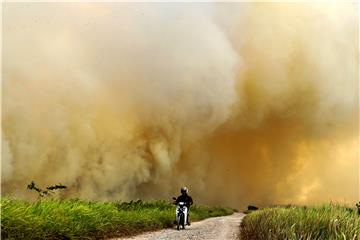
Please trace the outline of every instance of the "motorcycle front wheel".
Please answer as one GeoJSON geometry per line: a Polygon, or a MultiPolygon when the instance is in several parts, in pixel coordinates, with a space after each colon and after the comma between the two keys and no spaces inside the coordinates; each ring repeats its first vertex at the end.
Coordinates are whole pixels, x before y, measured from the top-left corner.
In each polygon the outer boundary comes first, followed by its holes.
{"type": "Polygon", "coordinates": [[[179,216],[179,220],[177,222],[177,230],[180,230],[180,224],[184,230],[185,227],[184,218],[185,217],[183,213],[180,213],[179,216]]]}
{"type": "Polygon", "coordinates": [[[181,214],[180,219],[180,223],[182,227],[182,229],[185,229],[185,215],[183,214],[181,214]]]}

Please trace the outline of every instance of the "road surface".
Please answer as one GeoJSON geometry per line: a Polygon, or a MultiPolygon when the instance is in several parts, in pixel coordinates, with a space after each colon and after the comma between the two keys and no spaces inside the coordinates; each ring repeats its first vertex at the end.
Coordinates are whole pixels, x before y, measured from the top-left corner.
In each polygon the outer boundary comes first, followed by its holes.
{"type": "Polygon", "coordinates": [[[178,231],[175,227],[172,229],[164,229],[159,231],[151,232],[146,233],[128,238],[119,238],[116,240],[204,240],[238,240],[239,238],[240,223],[242,219],[245,215],[241,213],[234,213],[233,215],[220,217],[211,218],[201,221],[192,223],[191,226],[187,226],[185,230],[178,231]]]}

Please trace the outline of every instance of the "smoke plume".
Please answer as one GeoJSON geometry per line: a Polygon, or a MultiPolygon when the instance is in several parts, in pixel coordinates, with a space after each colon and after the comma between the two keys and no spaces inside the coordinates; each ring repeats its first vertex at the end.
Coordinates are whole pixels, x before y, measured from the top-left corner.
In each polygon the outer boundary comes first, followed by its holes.
{"type": "Polygon", "coordinates": [[[45,186],[60,182],[69,187],[62,197],[78,197],[92,199],[170,198],[184,185],[189,186],[191,195],[199,202],[224,204],[237,207],[249,203],[263,204],[280,203],[317,203],[331,200],[336,201],[355,202],[359,196],[358,42],[357,5],[348,3],[318,4],[303,3],[289,4],[282,3],[262,4],[233,3],[229,4],[171,3],[6,3],[3,10],[2,137],[2,194],[26,198],[33,197],[24,187],[33,180],[45,186]]]}

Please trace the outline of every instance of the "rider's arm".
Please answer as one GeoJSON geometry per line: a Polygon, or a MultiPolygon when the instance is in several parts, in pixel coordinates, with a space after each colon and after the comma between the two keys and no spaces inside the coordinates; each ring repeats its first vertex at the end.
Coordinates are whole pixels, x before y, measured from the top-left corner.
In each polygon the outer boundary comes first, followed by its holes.
{"type": "Polygon", "coordinates": [[[193,201],[191,197],[189,195],[189,202],[191,206],[193,203],[193,201]]]}

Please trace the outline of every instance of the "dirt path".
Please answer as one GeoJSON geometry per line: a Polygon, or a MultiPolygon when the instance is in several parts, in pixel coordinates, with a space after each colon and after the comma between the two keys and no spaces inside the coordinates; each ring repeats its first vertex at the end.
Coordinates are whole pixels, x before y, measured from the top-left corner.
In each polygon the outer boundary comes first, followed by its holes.
{"type": "Polygon", "coordinates": [[[172,229],[166,229],[154,232],[147,233],[136,236],[129,238],[121,238],[116,240],[123,240],[127,239],[138,240],[195,240],[235,240],[239,239],[239,226],[244,214],[240,213],[234,213],[233,215],[221,217],[211,218],[201,221],[193,223],[184,230],[177,231],[175,227],[172,229]]]}

